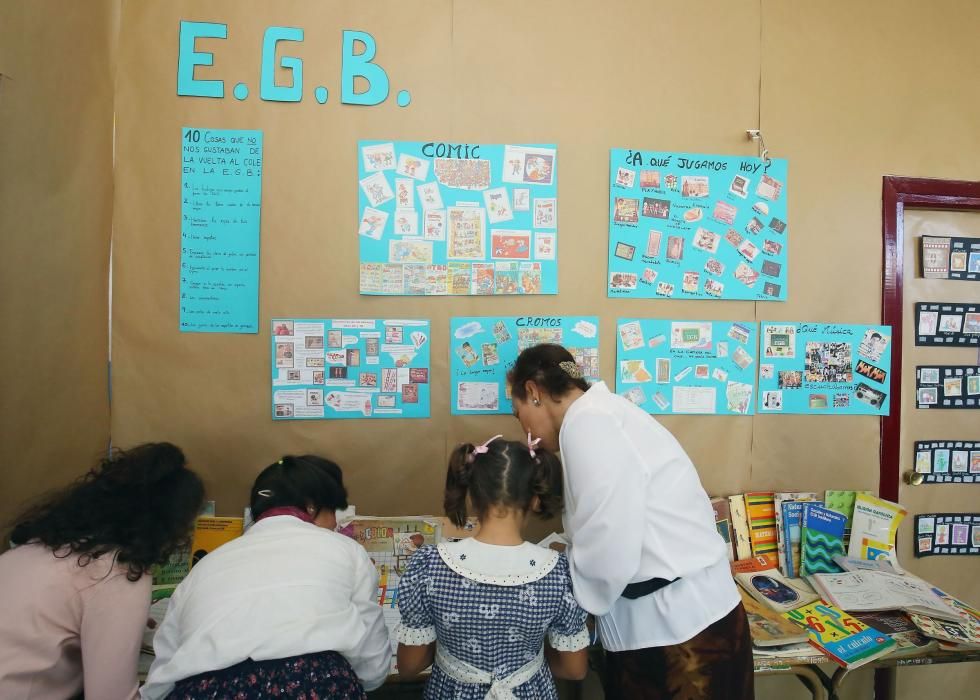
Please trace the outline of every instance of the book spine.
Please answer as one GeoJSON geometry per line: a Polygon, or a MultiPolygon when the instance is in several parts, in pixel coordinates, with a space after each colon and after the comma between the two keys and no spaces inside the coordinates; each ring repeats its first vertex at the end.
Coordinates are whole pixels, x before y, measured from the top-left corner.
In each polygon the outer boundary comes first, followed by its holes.
{"type": "Polygon", "coordinates": [[[745,500],[743,495],[734,495],[729,497],[731,522],[733,527],[736,556],[738,560],[747,559],[752,557],[752,552],[748,526],[747,514],[745,500]]]}

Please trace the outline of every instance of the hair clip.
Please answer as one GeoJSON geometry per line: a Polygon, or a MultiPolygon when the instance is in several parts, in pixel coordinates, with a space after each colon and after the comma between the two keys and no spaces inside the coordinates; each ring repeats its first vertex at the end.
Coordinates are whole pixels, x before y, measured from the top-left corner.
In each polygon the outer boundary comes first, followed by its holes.
{"type": "Polygon", "coordinates": [[[574,379],[583,379],[584,375],[580,367],[575,362],[566,360],[559,362],[559,367],[570,377],[574,379]]]}
{"type": "Polygon", "coordinates": [[[535,449],[541,441],[540,437],[532,440],[531,432],[527,432],[527,444],[531,458],[536,459],[537,457],[535,449]]]}
{"type": "Polygon", "coordinates": [[[279,465],[283,465],[284,462],[283,459],[281,459],[277,461],[279,465]]]}
{"type": "Polygon", "coordinates": [[[261,496],[262,497],[269,498],[273,496],[273,492],[269,489],[263,489],[258,491],[257,490],[257,495],[261,496]]]}
{"type": "Polygon", "coordinates": [[[468,454],[466,459],[467,463],[473,463],[477,454],[484,454],[488,452],[488,445],[498,438],[504,437],[498,434],[487,440],[484,444],[477,446],[468,454]]]}

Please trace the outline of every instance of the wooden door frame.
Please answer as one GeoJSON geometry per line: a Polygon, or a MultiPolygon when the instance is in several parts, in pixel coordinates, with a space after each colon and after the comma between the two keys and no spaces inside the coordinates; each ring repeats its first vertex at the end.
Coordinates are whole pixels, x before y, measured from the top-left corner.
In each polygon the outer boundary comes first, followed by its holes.
{"type": "MultiPolygon", "coordinates": [[[[883,250],[882,301],[881,323],[892,328],[892,355],[890,391],[890,414],[881,418],[880,433],[879,495],[887,500],[898,501],[901,478],[900,447],[902,404],[902,379],[905,242],[904,213],[906,209],[918,209],[980,211],[980,182],[891,176],[884,176],[882,188],[882,228],[883,250]]],[[[894,669],[876,669],[874,686],[875,698],[894,698],[896,690],[894,669]]]]}
{"type": "Polygon", "coordinates": [[[901,469],[900,458],[900,438],[902,403],[902,355],[904,287],[904,210],[909,209],[924,209],[980,211],[980,182],[886,176],[883,178],[882,199],[883,274],[882,279],[882,324],[892,327],[892,354],[890,392],[890,414],[881,418],[880,441],[879,495],[884,499],[898,501],[901,469]]]}

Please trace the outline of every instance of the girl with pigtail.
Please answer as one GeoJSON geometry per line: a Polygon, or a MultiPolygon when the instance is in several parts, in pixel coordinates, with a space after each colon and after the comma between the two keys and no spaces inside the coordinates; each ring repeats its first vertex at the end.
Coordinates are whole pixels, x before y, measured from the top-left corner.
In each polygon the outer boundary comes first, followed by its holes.
{"type": "Polygon", "coordinates": [[[562,475],[560,460],[529,437],[527,443],[505,441],[498,434],[481,445],[462,444],[453,451],[447,472],[444,505],[451,522],[463,527],[471,507],[480,523],[474,538],[423,547],[414,555],[399,583],[400,626],[397,631],[399,674],[412,677],[433,664],[424,697],[468,700],[533,698],[558,699],[553,677],[580,680],[586,674],[588,637],[586,614],[572,595],[566,555],[525,541],[520,531],[530,515],[546,519],[560,512],[562,505],[562,475]]]}

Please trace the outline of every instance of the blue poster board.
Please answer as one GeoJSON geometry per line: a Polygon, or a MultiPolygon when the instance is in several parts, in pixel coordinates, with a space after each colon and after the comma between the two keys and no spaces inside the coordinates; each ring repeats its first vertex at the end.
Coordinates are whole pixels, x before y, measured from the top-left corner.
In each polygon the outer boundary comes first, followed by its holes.
{"type": "Polygon", "coordinates": [[[553,317],[537,316],[496,317],[456,317],[451,319],[450,335],[451,406],[453,415],[476,414],[510,414],[513,409],[505,376],[523,349],[542,343],[560,344],[570,351],[588,381],[595,381],[599,376],[598,337],[599,321],[597,317],[570,316],[553,317]]]}
{"type": "Polygon", "coordinates": [[[761,326],[759,380],[759,413],[881,415],[888,415],[890,403],[887,380],[891,369],[891,330],[889,326],[788,322],[763,322],[761,326]]]}
{"type": "Polygon", "coordinates": [[[610,206],[609,210],[608,297],[785,301],[786,297],[788,246],[787,191],[787,161],[773,158],[767,167],[760,158],[612,149],[610,160],[610,206]]]}
{"type": "Polygon", "coordinates": [[[388,319],[296,319],[279,318],[272,321],[271,348],[272,412],[273,420],[363,418],[426,418],[430,416],[430,325],[428,320],[388,319]]]}
{"type": "Polygon", "coordinates": [[[185,127],[182,131],[181,236],[180,302],[179,326],[181,332],[258,333],[259,256],[263,138],[262,131],[234,130],[211,130],[185,127]]]}
{"type": "Polygon", "coordinates": [[[753,415],[757,340],[757,324],[753,322],[693,321],[654,319],[619,319],[617,323],[617,369],[616,392],[653,414],[698,414],[753,415]]]}
{"type": "Polygon", "coordinates": [[[361,295],[498,295],[557,294],[557,151],[554,145],[506,145],[360,141],[358,149],[358,227],[360,258],[359,274],[361,295]]]}

